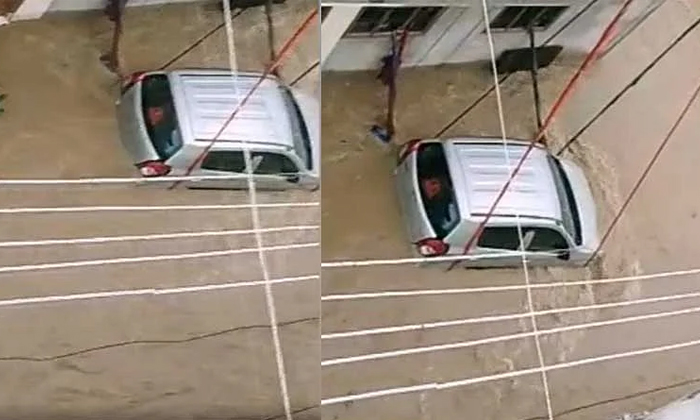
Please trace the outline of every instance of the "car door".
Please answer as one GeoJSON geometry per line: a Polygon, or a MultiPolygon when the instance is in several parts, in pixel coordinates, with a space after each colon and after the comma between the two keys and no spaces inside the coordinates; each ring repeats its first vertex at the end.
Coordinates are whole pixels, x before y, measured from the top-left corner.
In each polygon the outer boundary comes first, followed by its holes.
{"type": "Polygon", "coordinates": [[[283,153],[271,151],[256,151],[251,154],[256,185],[258,188],[266,190],[284,190],[299,187],[303,180],[303,176],[297,164],[290,157],[283,153]]]}
{"type": "Polygon", "coordinates": [[[522,232],[530,238],[526,245],[526,249],[528,253],[528,261],[535,265],[566,265],[571,258],[571,246],[565,236],[555,229],[546,227],[524,227],[522,232]]]}
{"type": "Polygon", "coordinates": [[[204,179],[188,181],[187,184],[188,188],[207,189],[247,189],[247,180],[245,170],[245,161],[243,151],[239,150],[214,150],[208,152],[197,169],[191,174],[192,176],[213,177],[228,177],[224,179],[204,179]]]}
{"type": "Polygon", "coordinates": [[[508,267],[520,265],[522,261],[522,253],[520,250],[520,239],[517,225],[500,225],[498,226],[488,226],[484,228],[477,243],[468,254],[481,257],[477,259],[466,261],[464,265],[475,267],[508,267]]]}
{"type": "MultiPolygon", "coordinates": [[[[248,183],[245,158],[243,150],[218,150],[209,152],[202,162],[196,175],[215,177],[220,176],[226,176],[226,179],[205,179],[192,182],[187,186],[194,188],[219,189],[248,189],[248,183]]],[[[296,187],[300,180],[300,174],[297,165],[287,156],[279,152],[251,151],[251,158],[252,170],[256,189],[262,190],[283,190],[296,187]]]]}

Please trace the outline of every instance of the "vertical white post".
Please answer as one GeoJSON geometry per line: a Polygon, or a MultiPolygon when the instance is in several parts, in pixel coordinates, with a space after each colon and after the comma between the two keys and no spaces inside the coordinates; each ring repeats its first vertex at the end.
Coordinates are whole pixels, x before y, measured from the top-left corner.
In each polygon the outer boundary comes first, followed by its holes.
{"type": "Polygon", "coordinates": [[[28,20],[41,18],[44,14],[50,7],[53,0],[24,0],[22,3],[13,15],[11,20],[28,20]]]}
{"type": "Polygon", "coordinates": [[[321,26],[321,46],[320,63],[322,67],[324,63],[342,37],[345,32],[355,19],[362,9],[362,6],[351,5],[334,5],[326,17],[325,17],[321,26]]]}

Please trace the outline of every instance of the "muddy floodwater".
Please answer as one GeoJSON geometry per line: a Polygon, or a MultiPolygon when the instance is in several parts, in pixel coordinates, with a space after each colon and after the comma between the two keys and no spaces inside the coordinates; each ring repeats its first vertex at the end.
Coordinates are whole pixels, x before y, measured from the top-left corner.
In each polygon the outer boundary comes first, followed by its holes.
{"type": "MultiPolygon", "coordinates": [[[[21,305],[0,309],[0,418],[53,418],[272,418],[284,413],[263,287],[255,286],[156,296],[148,295],[21,305]]],[[[119,141],[113,110],[119,83],[97,60],[108,46],[112,28],[100,11],[46,16],[40,20],[13,23],[0,28],[0,92],[9,94],[0,121],[0,177],[24,179],[130,177],[137,175],[119,141]]],[[[170,289],[262,280],[263,274],[255,251],[211,258],[177,258],[164,261],[0,273],[0,300],[140,289],[170,289]]],[[[0,240],[17,241],[252,229],[250,209],[223,208],[204,210],[118,211],[66,213],[0,214],[0,240]]],[[[299,419],[317,418],[319,371],[318,330],[319,326],[318,279],[281,284],[273,288],[291,404],[299,419]]],[[[125,15],[122,51],[125,72],[159,68],[222,22],[221,12],[204,5],[188,4],[129,9],[125,15]]],[[[0,187],[1,208],[92,206],[246,205],[247,193],[143,188],[127,185],[0,187]]],[[[102,243],[5,248],[0,253],[1,266],[27,266],[49,263],[187,254],[256,247],[252,234],[102,243]]],[[[237,63],[240,69],[261,71],[268,61],[265,15],[259,8],[245,11],[234,22],[237,63]]],[[[277,251],[266,254],[271,278],[317,275],[320,256],[317,245],[302,249],[277,251]]],[[[225,31],[220,30],[175,63],[173,68],[230,66],[225,31]]],[[[261,223],[268,228],[290,225],[318,225],[321,211],[315,206],[261,210],[261,223]]],[[[314,27],[280,71],[284,78],[291,81],[317,59],[318,31],[314,27]]],[[[275,7],[277,42],[281,44],[316,4],[311,0],[275,7]]],[[[265,246],[318,242],[318,229],[271,233],[262,237],[265,246]]],[[[259,202],[316,202],[320,195],[299,191],[258,195],[259,202]]],[[[318,89],[318,74],[312,72],[299,86],[312,94],[318,89]]]]}
{"type": "MultiPolygon", "coordinates": [[[[324,261],[411,257],[393,189],[393,150],[381,146],[369,133],[370,126],[381,119],[386,99],[373,71],[352,73],[323,73],[324,186],[322,200],[322,251],[324,261]]],[[[699,122],[696,104],[603,247],[602,259],[584,269],[531,269],[528,276],[533,283],[624,277],[656,272],[680,270],[696,267],[699,198],[685,187],[697,176],[696,156],[700,153],[693,127],[699,122]]],[[[697,44],[700,34],[691,35],[582,136],[565,156],[585,168],[597,202],[601,234],[608,226],[697,83],[697,44]]],[[[567,419],[601,418],[654,407],[693,389],[698,372],[689,368],[700,349],[691,348],[549,371],[548,376],[554,412],[567,419]]],[[[325,398],[425,383],[441,383],[539,366],[531,337],[492,344],[328,366],[323,369],[323,393],[325,398]]],[[[323,414],[338,419],[380,417],[396,419],[463,418],[465,413],[487,418],[520,419],[547,416],[541,376],[535,374],[475,385],[385,397],[326,407],[323,414]]],[[[594,115],[693,20],[686,9],[700,10],[697,5],[670,1],[589,71],[548,134],[548,146],[555,150],[594,115]]],[[[521,312],[527,309],[525,292],[491,293],[323,302],[323,332],[329,333],[521,312]]],[[[396,142],[433,136],[492,84],[492,76],[480,66],[443,66],[402,70],[398,82],[396,142]]],[[[540,339],[547,366],[696,339],[697,313],[543,334],[540,339]]],[[[435,270],[406,265],[323,269],[323,295],[371,291],[429,289],[524,284],[523,270],[435,270]]],[[[323,340],[323,359],[462,342],[531,330],[530,320],[510,321],[323,340]]],[[[697,291],[697,274],[595,285],[540,289],[533,295],[535,310],[621,302],[697,291]]],[[[566,326],[691,308],[698,303],[693,296],[659,303],[570,312],[538,317],[538,328],[543,331],[566,326]]],[[[501,87],[506,133],[510,138],[531,138],[536,130],[530,76],[526,73],[512,76],[501,87]]],[[[501,136],[495,95],[490,96],[445,133],[445,137],[469,135],[501,136]]],[[[539,75],[545,112],[581,61],[572,57],[557,62],[539,75]]]]}

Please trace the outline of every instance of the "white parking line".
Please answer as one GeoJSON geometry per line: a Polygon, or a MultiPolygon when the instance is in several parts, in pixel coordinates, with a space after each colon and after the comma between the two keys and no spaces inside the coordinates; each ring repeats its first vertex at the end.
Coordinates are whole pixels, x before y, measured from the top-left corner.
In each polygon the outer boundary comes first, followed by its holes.
{"type": "MultiPolygon", "coordinates": [[[[0,300],[0,307],[19,306],[60,302],[69,302],[85,300],[128,297],[143,296],[158,296],[204,292],[223,290],[247,287],[262,286],[265,284],[265,280],[254,281],[232,282],[225,283],[178,287],[174,288],[155,288],[124,290],[105,291],[74,294],[42,296],[38,297],[29,297],[0,300]]],[[[278,284],[299,282],[319,279],[318,275],[279,278],[270,280],[270,284],[278,284]]]]}
{"type": "MultiPolygon", "coordinates": [[[[62,245],[89,244],[102,244],[106,243],[151,240],[176,239],[243,235],[256,233],[256,229],[242,229],[238,230],[204,231],[138,235],[115,236],[51,239],[36,240],[10,241],[0,242],[0,248],[43,246],[62,245]]],[[[318,225],[299,225],[297,226],[286,226],[260,229],[260,233],[286,232],[293,231],[316,230],[320,229],[318,225]]]]}
{"type": "MultiPolygon", "coordinates": [[[[96,266],[148,262],[177,260],[218,257],[249,253],[256,253],[260,250],[257,248],[241,248],[241,249],[213,251],[194,253],[171,254],[142,257],[131,257],[108,259],[101,259],[39,264],[27,265],[5,266],[0,267],[0,274],[55,269],[96,266]]],[[[298,249],[318,247],[320,243],[300,243],[266,247],[264,251],[274,251],[298,249]]]]}
{"type": "MultiPolygon", "coordinates": [[[[96,206],[74,207],[39,207],[17,208],[0,208],[0,214],[52,213],[71,213],[94,212],[142,211],[158,211],[223,210],[251,209],[251,204],[244,204],[230,205],[222,204],[220,205],[174,205],[152,206],[96,206]]],[[[264,209],[277,208],[292,208],[299,207],[306,208],[319,206],[320,202],[293,202],[291,203],[263,203],[257,204],[258,208],[264,209]]]]}

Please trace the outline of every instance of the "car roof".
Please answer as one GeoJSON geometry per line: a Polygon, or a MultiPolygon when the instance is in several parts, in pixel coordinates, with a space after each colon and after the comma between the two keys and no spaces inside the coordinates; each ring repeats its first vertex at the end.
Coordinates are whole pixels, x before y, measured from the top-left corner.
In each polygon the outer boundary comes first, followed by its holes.
{"type": "MultiPolygon", "coordinates": [[[[244,98],[259,81],[262,75],[257,73],[232,73],[227,70],[181,70],[170,72],[169,76],[184,141],[204,144],[212,141],[244,98]]],[[[260,146],[289,148],[293,147],[292,128],[288,117],[289,113],[278,79],[272,77],[266,77],[244,104],[216,140],[217,145],[222,149],[227,146],[240,147],[245,142],[256,143],[260,146]]]]}
{"type": "MultiPolygon", "coordinates": [[[[508,140],[506,148],[502,141],[489,138],[462,138],[446,140],[445,147],[448,163],[462,213],[473,217],[486,215],[527,149],[527,142],[516,140],[508,140]]],[[[501,217],[526,217],[560,221],[562,217],[560,204],[552,169],[548,160],[548,151],[541,147],[534,147],[528,156],[494,211],[492,216],[501,217]]]]}

